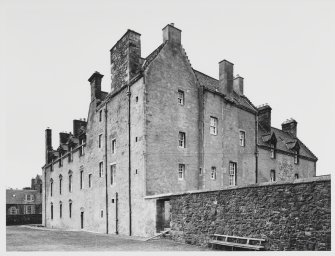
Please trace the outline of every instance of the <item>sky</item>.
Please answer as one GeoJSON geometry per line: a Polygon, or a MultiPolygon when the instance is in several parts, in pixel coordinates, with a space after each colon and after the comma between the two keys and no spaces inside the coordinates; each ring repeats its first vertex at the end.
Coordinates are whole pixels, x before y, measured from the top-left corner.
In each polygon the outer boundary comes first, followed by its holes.
{"type": "Polygon", "coordinates": [[[7,188],[19,188],[30,186],[30,180],[42,171],[45,160],[44,131],[49,126],[53,131],[53,147],[58,148],[59,132],[72,130],[72,119],[87,118],[90,96],[90,86],[87,80],[95,70],[104,74],[102,85],[104,91],[110,91],[110,60],[109,51],[128,28],[141,33],[142,57],[147,57],[162,41],[162,28],[169,23],[182,30],[182,44],[194,68],[218,79],[219,67],[218,62],[224,59],[234,63],[234,73],[244,77],[244,93],[256,106],[267,102],[272,108],[272,126],[280,128],[282,122],[291,117],[298,121],[298,136],[318,158],[317,175],[331,174],[333,169],[333,150],[329,147],[334,144],[335,118],[335,89],[334,62],[335,56],[334,1],[297,1],[222,1],[174,1],[127,0],[117,1],[36,1],[0,0],[0,38],[1,130],[1,178],[7,188]]]}

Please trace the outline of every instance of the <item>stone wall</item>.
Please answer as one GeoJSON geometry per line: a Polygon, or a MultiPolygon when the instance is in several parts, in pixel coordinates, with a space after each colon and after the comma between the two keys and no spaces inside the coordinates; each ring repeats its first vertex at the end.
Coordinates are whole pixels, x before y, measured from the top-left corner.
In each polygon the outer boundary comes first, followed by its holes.
{"type": "Polygon", "coordinates": [[[215,233],[222,234],[266,239],[265,250],[331,250],[331,230],[330,226],[331,216],[330,203],[331,193],[330,176],[321,176],[315,178],[301,179],[294,182],[266,183],[256,185],[224,189],[219,191],[197,192],[172,196],[170,200],[171,206],[171,220],[172,238],[181,242],[203,246],[207,246],[210,235],[215,233]]]}

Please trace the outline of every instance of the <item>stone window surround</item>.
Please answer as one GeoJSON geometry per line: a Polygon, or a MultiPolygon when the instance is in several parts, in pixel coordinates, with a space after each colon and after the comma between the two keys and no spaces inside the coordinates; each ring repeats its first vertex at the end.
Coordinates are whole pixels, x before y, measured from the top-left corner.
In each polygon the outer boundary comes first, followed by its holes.
{"type": "Polygon", "coordinates": [[[210,116],[210,134],[213,135],[217,135],[218,133],[218,118],[213,116],[210,116]]]}
{"type": "Polygon", "coordinates": [[[178,180],[180,181],[185,179],[185,164],[179,164],[178,169],[178,180]]]}
{"type": "Polygon", "coordinates": [[[239,142],[241,143],[239,143],[241,147],[245,147],[246,135],[246,131],[241,129],[239,131],[239,142]]]}

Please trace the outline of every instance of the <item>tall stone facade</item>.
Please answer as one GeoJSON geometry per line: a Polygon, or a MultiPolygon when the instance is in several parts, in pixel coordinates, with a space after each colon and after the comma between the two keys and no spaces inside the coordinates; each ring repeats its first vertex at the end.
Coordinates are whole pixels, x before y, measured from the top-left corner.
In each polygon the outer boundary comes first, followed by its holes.
{"type": "MultiPolygon", "coordinates": [[[[219,63],[219,79],[215,79],[193,69],[181,42],[181,31],[169,23],[163,30],[163,43],[145,58],[141,58],[141,42],[139,33],[129,30],[125,34],[111,49],[111,93],[101,91],[102,74],[95,72],[89,79],[91,91],[91,99],[87,120],[73,120],[73,133],[60,133],[60,139],[58,148],[53,150],[51,129],[46,129],[46,162],[43,168],[43,224],[49,227],[80,229],[104,233],[112,233],[143,236],[150,236],[165,227],[169,227],[169,205],[166,195],[193,190],[215,190],[228,186],[253,184],[270,180],[270,171],[274,169],[279,180],[290,180],[295,173],[286,171],[288,162],[297,157],[300,161],[294,167],[301,177],[315,176],[316,157],[291,133],[285,130],[285,143],[279,139],[283,136],[269,124],[266,131],[261,124],[266,118],[262,118],[260,108],[255,107],[244,94],[243,78],[239,76],[234,77],[234,65],[225,59],[219,63]],[[272,141],[276,141],[276,158],[270,158],[268,153],[272,151],[272,141]],[[161,201],[161,195],[165,195],[161,201]]],[[[289,124],[284,129],[292,129],[289,124]]]]}

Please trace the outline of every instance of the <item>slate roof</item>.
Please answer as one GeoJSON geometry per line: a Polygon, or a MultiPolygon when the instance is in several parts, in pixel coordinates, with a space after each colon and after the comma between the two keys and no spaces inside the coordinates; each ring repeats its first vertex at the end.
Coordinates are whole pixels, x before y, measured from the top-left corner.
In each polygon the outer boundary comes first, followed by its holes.
{"type": "Polygon", "coordinates": [[[260,126],[259,125],[258,136],[258,145],[265,146],[270,146],[269,142],[268,142],[273,133],[275,135],[277,140],[276,149],[291,153],[294,153],[294,150],[298,145],[299,149],[299,155],[311,158],[315,160],[317,160],[317,158],[300,140],[289,133],[276,128],[272,127],[270,133],[260,126]]]}
{"type": "MultiPolygon", "coordinates": [[[[201,72],[194,69],[193,70],[200,84],[206,88],[207,88],[213,91],[219,91],[219,80],[218,80],[207,75],[201,72]]],[[[233,91],[233,99],[236,104],[240,106],[242,106],[252,111],[257,111],[257,109],[246,96],[242,95],[239,95],[237,92],[233,91]]]]}
{"type": "Polygon", "coordinates": [[[41,195],[37,190],[21,190],[11,189],[7,189],[6,192],[6,204],[42,204],[41,195]],[[34,200],[31,202],[27,202],[25,199],[25,195],[27,194],[34,195],[34,200]]]}

